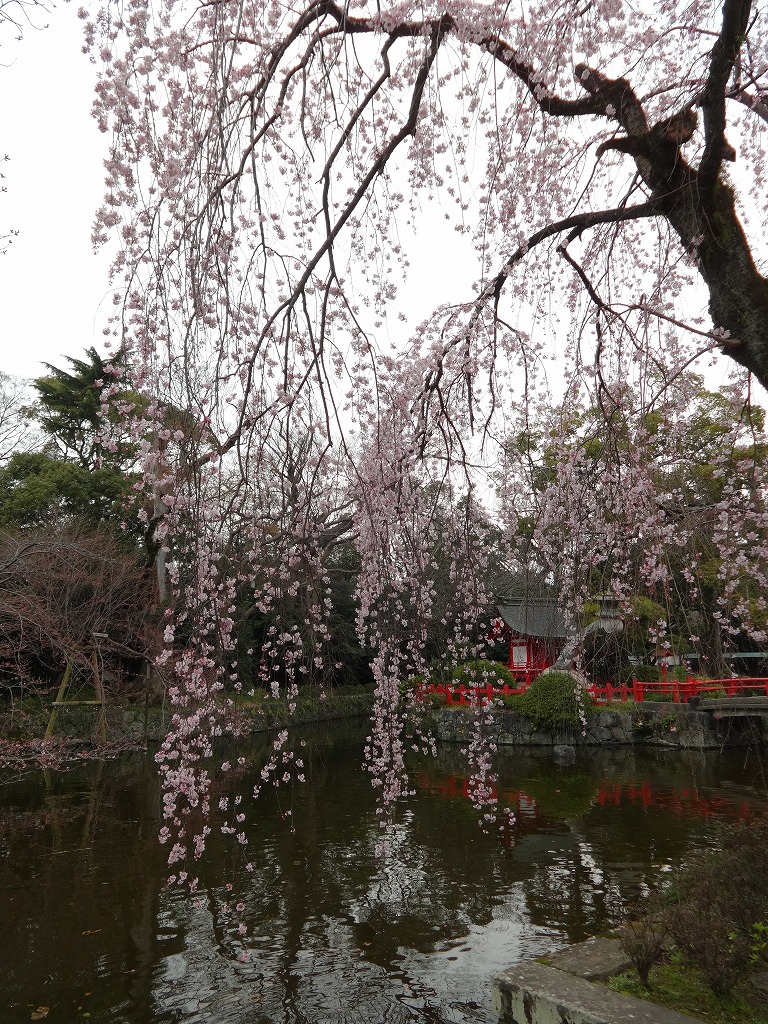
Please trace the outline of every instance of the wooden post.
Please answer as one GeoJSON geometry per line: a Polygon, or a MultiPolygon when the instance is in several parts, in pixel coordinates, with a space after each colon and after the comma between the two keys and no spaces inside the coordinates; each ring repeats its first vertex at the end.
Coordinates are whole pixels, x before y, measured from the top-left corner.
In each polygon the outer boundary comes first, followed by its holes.
{"type": "Polygon", "coordinates": [[[97,724],[102,745],[106,743],[106,733],[105,710],[103,681],[99,663],[99,654],[98,643],[103,634],[99,634],[93,633],[93,650],[91,662],[94,674],[94,690],[97,699],[100,703],[97,719],[97,724]]]}
{"type": "Polygon", "coordinates": [[[51,713],[44,738],[44,741],[48,741],[51,737],[57,720],[58,711],[58,707],[63,700],[64,695],[67,689],[73,670],[73,660],[68,660],[57,694],[51,713]]]}
{"type": "Polygon", "coordinates": [[[44,742],[50,739],[56,725],[59,706],[89,706],[98,708],[97,725],[101,742],[106,744],[105,692],[100,668],[99,647],[99,640],[108,635],[94,633],[91,660],[91,665],[94,679],[93,684],[96,700],[66,700],[66,694],[72,678],[74,666],[74,659],[69,659],[54,702],[44,738],[44,742]]]}

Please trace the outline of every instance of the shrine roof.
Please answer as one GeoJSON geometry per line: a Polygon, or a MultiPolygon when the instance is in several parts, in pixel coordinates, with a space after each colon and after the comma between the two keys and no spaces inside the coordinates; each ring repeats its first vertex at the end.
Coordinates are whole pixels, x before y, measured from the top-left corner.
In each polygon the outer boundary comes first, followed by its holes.
{"type": "Polygon", "coordinates": [[[510,602],[498,607],[499,616],[508,628],[519,635],[540,638],[565,638],[568,634],[564,616],[555,600],[546,598],[529,598],[510,602]]]}

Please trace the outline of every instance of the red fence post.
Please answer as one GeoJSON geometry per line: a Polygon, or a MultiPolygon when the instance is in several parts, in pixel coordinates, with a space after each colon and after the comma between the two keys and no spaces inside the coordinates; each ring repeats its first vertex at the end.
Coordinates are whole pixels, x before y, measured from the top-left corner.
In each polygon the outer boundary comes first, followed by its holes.
{"type": "Polygon", "coordinates": [[[644,694],[643,685],[634,675],[632,680],[633,698],[636,702],[642,702],[644,699],[644,694]]]}

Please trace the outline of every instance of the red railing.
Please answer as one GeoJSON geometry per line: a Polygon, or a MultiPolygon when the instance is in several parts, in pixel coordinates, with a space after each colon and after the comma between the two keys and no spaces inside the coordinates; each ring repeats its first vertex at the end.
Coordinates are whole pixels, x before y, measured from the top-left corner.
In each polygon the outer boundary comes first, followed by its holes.
{"type": "Polygon", "coordinates": [[[668,679],[655,682],[643,682],[633,679],[632,690],[633,699],[637,702],[661,697],[670,698],[675,703],[687,703],[692,697],[723,696],[729,697],[744,696],[768,696],[768,677],[733,677],[703,680],[689,677],[682,681],[668,679]]]}
{"type": "MultiPolygon", "coordinates": [[[[687,703],[692,697],[723,696],[732,697],[749,695],[768,697],[768,677],[733,678],[702,680],[690,677],[682,681],[669,678],[658,681],[643,681],[635,679],[629,684],[614,685],[610,682],[593,684],[585,689],[598,705],[625,701],[631,698],[636,702],[658,699],[670,700],[674,703],[687,703]]],[[[436,693],[443,696],[447,706],[462,706],[475,705],[479,702],[484,704],[501,697],[522,694],[529,688],[526,684],[516,687],[504,686],[498,689],[491,685],[470,687],[461,684],[457,686],[438,684],[420,687],[416,694],[416,699],[423,699],[427,694],[436,693]]]]}
{"type": "Polygon", "coordinates": [[[475,704],[479,702],[486,703],[496,698],[505,696],[523,694],[529,686],[511,687],[507,685],[501,688],[494,688],[491,684],[481,687],[468,687],[463,684],[452,686],[444,684],[431,685],[417,688],[416,698],[421,699],[428,694],[435,693],[445,696],[445,701],[448,706],[459,705],[465,706],[475,704]]]}

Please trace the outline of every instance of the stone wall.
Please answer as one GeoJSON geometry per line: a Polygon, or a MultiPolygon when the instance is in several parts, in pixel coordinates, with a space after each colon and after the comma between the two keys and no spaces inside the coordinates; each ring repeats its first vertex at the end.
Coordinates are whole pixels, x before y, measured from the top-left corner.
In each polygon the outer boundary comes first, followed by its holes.
{"type": "MultiPolygon", "coordinates": [[[[264,708],[244,702],[237,710],[237,723],[241,735],[271,731],[287,725],[301,725],[333,720],[369,716],[373,705],[373,690],[368,688],[351,691],[331,691],[326,700],[300,698],[296,711],[290,714],[285,700],[273,700],[264,708]]],[[[169,704],[146,707],[142,704],[121,706],[106,703],[106,740],[142,745],[146,742],[159,742],[165,736],[173,710],[169,704]]],[[[18,704],[0,712],[0,737],[12,741],[26,741],[43,738],[49,721],[51,706],[41,703],[33,706],[18,704]]],[[[59,708],[53,738],[69,740],[97,740],[98,713],[96,708],[73,706],[59,708]]]]}
{"type": "MultiPolygon", "coordinates": [[[[529,719],[508,709],[494,709],[492,731],[498,746],[553,746],[563,753],[572,748],[583,746],[608,746],[637,744],[677,748],[710,749],[764,743],[768,740],[768,714],[764,713],[742,718],[726,718],[691,706],[656,702],[645,702],[631,710],[607,710],[593,709],[588,716],[585,731],[577,726],[568,726],[552,731],[536,731],[529,719]]],[[[432,716],[434,733],[443,742],[465,743],[470,735],[473,712],[470,708],[448,707],[435,710],[432,716]]]]}

